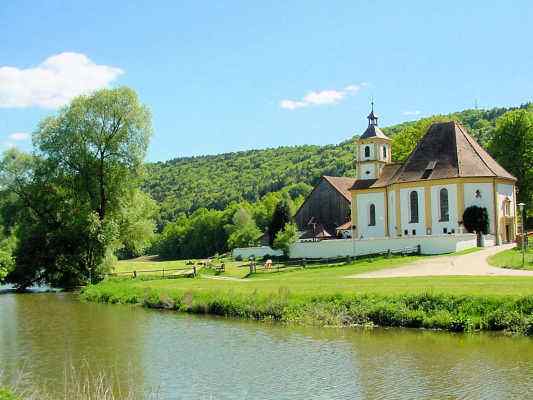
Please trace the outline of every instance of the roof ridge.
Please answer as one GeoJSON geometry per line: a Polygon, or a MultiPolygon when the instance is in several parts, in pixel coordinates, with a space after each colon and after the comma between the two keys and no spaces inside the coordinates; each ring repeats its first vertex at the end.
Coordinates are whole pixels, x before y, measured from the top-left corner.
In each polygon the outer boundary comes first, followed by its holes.
{"type": "MultiPolygon", "coordinates": [[[[350,188],[346,188],[346,190],[343,189],[345,188],[339,188],[334,182],[335,179],[341,179],[353,181],[355,182],[357,178],[347,177],[336,177],[332,176],[322,175],[321,179],[322,178],[327,182],[339,193],[346,199],[350,202],[351,202],[351,197],[349,193],[350,188]],[[334,179],[329,179],[332,178],[334,179]]],[[[354,184],[350,185],[351,186],[354,184]]]]}
{"type": "Polygon", "coordinates": [[[427,136],[428,136],[434,125],[434,123],[432,123],[426,132],[420,139],[417,143],[416,147],[412,150],[408,157],[402,164],[394,174],[391,178],[389,182],[394,183],[395,179],[396,179],[397,175],[401,174],[401,173],[422,144],[427,136]]]}
{"type": "MultiPolygon", "coordinates": [[[[457,140],[457,131],[458,130],[454,129],[454,135],[453,135],[455,142],[454,144],[455,148],[455,154],[457,163],[458,177],[462,177],[462,158],[460,154],[461,150],[457,140]]],[[[460,124],[454,120],[452,121],[454,125],[454,126],[459,127],[460,132],[461,131],[460,124]]]]}
{"type": "Polygon", "coordinates": [[[488,164],[485,160],[484,158],[479,152],[475,145],[473,145],[472,141],[474,140],[466,132],[464,128],[460,123],[456,123],[456,124],[459,128],[459,129],[467,141],[470,146],[479,158],[488,169],[490,171],[491,171],[494,176],[498,176],[498,175],[488,164]]]}

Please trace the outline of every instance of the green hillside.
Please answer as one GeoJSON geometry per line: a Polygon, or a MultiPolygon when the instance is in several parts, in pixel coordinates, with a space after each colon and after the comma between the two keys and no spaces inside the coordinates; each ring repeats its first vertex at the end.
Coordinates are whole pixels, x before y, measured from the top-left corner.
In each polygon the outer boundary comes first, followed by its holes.
{"type": "MultiPolygon", "coordinates": [[[[148,164],[146,178],[142,187],[161,205],[160,223],[172,221],[181,213],[189,213],[203,207],[208,208],[223,209],[232,202],[245,200],[254,202],[267,193],[279,190],[288,184],[303,182],[314,185],[321,175],[354,176],[354,137],[336,145],[316,146],[307,145],[245,151],[215,155],[178,158],[164,162],[148,164]]],[[[402,161],[409,153],[430,124],[435,121],[456,119],[463,123],[482,145],[486,145],[495,126],[495,120],[504,113],[515,108],[524,108],[528,105],[512,108],[495,108],[487,110],[467,110],[451,114],[434,116],[383,128],[384,132],[393,139],[393,157],[398,161],[402,161]]]]}

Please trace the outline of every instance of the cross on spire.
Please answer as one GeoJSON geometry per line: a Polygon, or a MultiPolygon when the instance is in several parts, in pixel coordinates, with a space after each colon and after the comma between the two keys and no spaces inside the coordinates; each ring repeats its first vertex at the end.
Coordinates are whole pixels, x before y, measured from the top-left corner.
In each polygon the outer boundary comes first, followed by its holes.
{"type": "Polygon", "coordinates": [[[369,121],[369,126],[377,126],[378,124],[377,119],[378,121],[378,117],[374,114],[374,101],[372,96],[371,98],[371,111],[369,115],[367,117],[369,121]]]}

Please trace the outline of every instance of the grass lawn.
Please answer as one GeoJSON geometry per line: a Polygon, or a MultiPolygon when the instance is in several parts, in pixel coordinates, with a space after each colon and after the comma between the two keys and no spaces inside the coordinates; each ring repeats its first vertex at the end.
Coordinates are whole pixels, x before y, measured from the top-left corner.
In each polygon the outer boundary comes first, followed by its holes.
{"type": "MultiPolygon", "coordinates": [[[[388,268],[399,267],[428,256],[408,256],[403,257],[368,259],[340,265],[321,265],[310,268],[282,269],[276,273],[276,263],[274,263],[273,272],[260,271],[248,278],[248,267],[238,268],[245,263],[225,260],[226,272],[215,276],[211,273],[201,272],[199,277],[192,279],[130,280],[126,283],[133,288],[144,289],[151,288],[167,292],[188,290],[216,290],[249,293],[255,292],[268,293],[276,293],[282,288],[297,294],[322,294],[345,293],[360,294],[364,293],[387,294],[397,294],[431,292],[464,295],[492,295],[496,296],[513,295],[533,295],[533,277],[506,277],[486,276],[480,277],[458,276],[360,279],[347,279],[346,276],[388,268]]],[[[141,262],[120,261],[116,270],[129,271],[136,269],[160,269],[176,265],[185,266],[185,261],[141,262]]]]}
{"type": "Polygon", "coordinates": [[[488,260],[489,264],[498,267],[506,268],[519,269],[533,270],[533,249],[530,245],[525,254],[525,260],[524,267],[522,267],[522,251],[518,247],[500,252],[492,256],[488,260]]]}

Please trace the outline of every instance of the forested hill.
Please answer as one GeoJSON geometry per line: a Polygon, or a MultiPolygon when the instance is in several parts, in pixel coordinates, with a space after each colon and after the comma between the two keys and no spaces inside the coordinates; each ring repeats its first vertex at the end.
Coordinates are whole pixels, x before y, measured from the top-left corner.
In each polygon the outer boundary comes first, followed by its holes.
{"type": "MultiPolygon", "coordinates": [[[[290,184],[303,182],[314,185],[321,175],[346,176],[354,176],[354,137],[336,145],[317,146],[307,145],[235,152],[216,155],[178,158],[164,162],[148,164],[146,178],[142,187],[161,205],[161,222],[171,221],[180,213],[189,213],[201,207],[220,209],[224,208],[233,201],[246,200],[252,202],[269,192],[276,191],[290,184]]],[[[393,139],[393,157],[398,161],[402,161],[414,147],[418,140],[432,122],[453,119],[461,121],[482,145],[486,145],[495,126],[495,120],[509,110],[527,107],[523,105],[519,107],[507,108],[495,108],[487,110],[467,110],[451,114],[434,116],[383,128],[384,132],[393,139]]]]}

